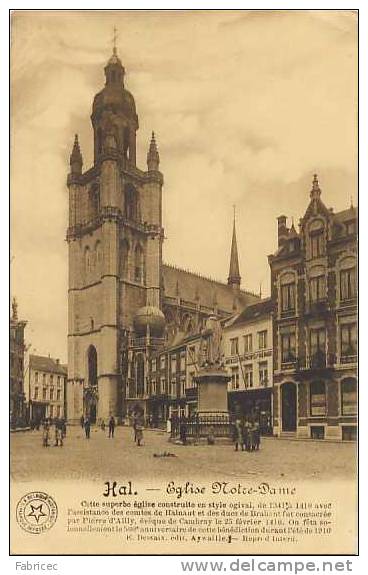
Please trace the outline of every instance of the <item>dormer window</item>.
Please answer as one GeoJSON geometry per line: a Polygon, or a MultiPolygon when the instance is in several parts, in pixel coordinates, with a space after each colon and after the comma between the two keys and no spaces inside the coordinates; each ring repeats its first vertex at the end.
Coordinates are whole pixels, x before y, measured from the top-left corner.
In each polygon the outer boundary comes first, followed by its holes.
{"type": "Polygon", "coordinates": [[[310,237],[311,243],[311,256],[312,258],[316,258],[324,255],[325,253],[325,246],[323,230],[312,232],[310,237]]]}

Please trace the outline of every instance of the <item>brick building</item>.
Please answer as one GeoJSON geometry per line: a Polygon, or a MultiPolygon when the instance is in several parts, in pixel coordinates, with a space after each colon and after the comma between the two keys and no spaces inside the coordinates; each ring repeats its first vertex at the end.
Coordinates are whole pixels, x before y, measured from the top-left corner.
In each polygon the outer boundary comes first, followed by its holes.
{"type": "Polygon", "coordinates": [[[356,280],[357,258],[357,210],[353,206],[341,212],[335,213],[324,205],[317,176],[314,176],[309,205],[300,222],[298,233],[293,225],[287,228],[285,215],[278,218],[278,249],[270,258],[272,299],[276,303],[273,330],[274,352],[274,394],[273,427],[276,434],[286,434],[312,438],[351,439],[356,436],[357,416],[357,291],[356,280]]]}
{"type": "Polygon", "coordinates": [[[60,363],[59,359],[54,359],[48,356],[30,355],[29,359],[27,391],[30,413],[30,421],[39,422],[46,418],[54,419],[57,418],[64,418],[66,414],[65,396],[67,375],[67,366],[60,363]]]}
{"type": "Polygon", "coordinates": [[[115,49],[105,68],[105,86],[94,98],[91,117],[94,141],[94,161],[92,167],[83,172],[83,160],[77,135],[70,158],[70,172],[67,179],[69,194],[69,223],[67,238],[69,248],[68,333],[68,381],[67,388],[68,420],[78,422],[82,414],[88,415],[92,421],[107,419],[111,414],[120,419],[135,404],[146,410],[148,398],[147,379],[149,359],[153,353],[175,342],[176,338],[199,332],[208,316],[227,317],[247,305],[258,300],[257,296],[241,289],[237,259],[236,240],[232,248],[232,265],[227,283],[217,282],[174,266],[165,265],[162,260],[162,247],[164,236],[162,217],[162,196],[163,176],[159,169],[160,160],[154,134],[150,142],[147,155],[147,169],[143,170],[136,165],[137,132],[139,125],[134,98],[125,86],[125,70],[115,49]]]}
{"type": "Polygon", "coordinates": [[[27,322],[18,318],[18,307],[15,298],[13,298],[12,305],[12,316],[10,320],[10,390],[9,404],[10,414],[10,423],[12,427],[24,426],[26,422],[26,409],[24,387],[24,360],[25,352],[24,331],[27,322]]]}

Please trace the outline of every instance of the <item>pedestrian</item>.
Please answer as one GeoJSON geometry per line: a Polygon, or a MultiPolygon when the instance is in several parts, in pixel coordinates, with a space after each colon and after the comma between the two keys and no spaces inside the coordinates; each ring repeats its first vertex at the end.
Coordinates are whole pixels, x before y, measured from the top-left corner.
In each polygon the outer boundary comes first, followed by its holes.
{"type": "Polygon", "coordinates": [[[84,427],[86,439],[89,439],[90,437],[90,426],[91,428],[90,422],[88,418],[87,417],[84,421],[84,427]]]}
{"type": "Polygon", "coordinates": [[[137,424],[138,414],[135,412],[133,415],[132,425],[133,427],[134,437],[134,441],[137,442],[137,428],[136,430],[137,424]]]}
{"type": "Polygon", "coordinates": [[[82,429],[84,428],[84,424],[85,422],[83,413],[80,419],[80,424],[82,429]]]}
{"type": "Polygon", "coordinates": [[[63,439],[61,422],[58,420],[56,420],[55,423],[55,446],[63,446],[63,439]]]}
{"type": "Polygon", "coordinates": [[[243,429],[243,444],[244,448],[246,451],[250,451],[251,445],[251,424],[248,419],[247,419],[244,424],[243,429]]]}
{"type": "Polygon", "coordinates": [[[109,422],[109,438],[114,438],[115,422],[115,420],[113,416],[111,416],[109,422]]]}
{"type": "Polygon", "coordinates": [[[242,440],[242,432],[241,423],[240,419],[236,419],[234,429],[234,433],[233,437],[235,444],[235,451],[238,451],[239,445],[240,443],[241,447],[243,445],[242,440]]]}
{"type": "Polygon", "coordinates": [[[143,440],[144,420],[143,414],[139,414],[136,419],[135,429],[137,446],[141,446],[141,444],[143,440]]]}
{"type": "Polygon", "coordinates": [[[105,431],[105,423],[103,419],[102,418],[101,425],[101,430],[104,431],[105,431]]]}
{"type": "Polygon", "coordinates": [[[66,423],[65,419],[62,419],[61,424],[62,439],[64,439],[66,436],[66,423]]]}
{"type": "Polygon", "coordinates": [[[254,440],[254,450],[259,450],[260,444],[260,425],[258,421],[255,421],[254,424],[253,428],[254,440]]]}
{"type": "Polygon", "coordinates": [[[183,415],[180,422],[179,432],[180,434],[180,440],[181,440],[183,445],[186,445],[187,443],[187,420],[185,416],[186,415],[183,415]]]}
{"type": "Polygon", "coordinates": [[[42,435],[43,441],[43,447],[48,447],[49,445],[49,426],[46,420],[43,426],[43,431],[42,435]]]}

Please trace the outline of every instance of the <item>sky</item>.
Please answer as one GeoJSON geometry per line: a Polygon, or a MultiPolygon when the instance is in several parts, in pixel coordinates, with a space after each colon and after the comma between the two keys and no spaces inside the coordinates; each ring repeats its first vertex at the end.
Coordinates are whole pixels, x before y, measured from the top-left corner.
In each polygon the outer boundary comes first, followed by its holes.
{"type": "Polygon", "coordinates": [[[163,189],[164,261],[224,281],[228,276],[234,203],[235,207],[242,288],[268,295],[270,290],[270,275],[267,256],[275,251],[277,243],[277,216],[284,214],[296,225],[307,208],[313,173],[318,172],[323,201],[336,212],[357,201],[357,15],[352,11],[240,11],[16,11],[12,16],[11,65],[11,291],[18,301],[20,318],[27,320],[26,340],[31,352],[67,360],[67,245],[65,238],[68,219],[68,196],[66,180],[74,134],[78,133],[86,170],[93,164],[93,143],[90,116],[93,97],[104,85],[104,67],[112,52],[113,26],[118,29],[117,50],[126,71],[125,85],[135,98],[140,125],[137,137],[137,165],[146,170],[146,157],[151,131],[155,130],[165,183],[163,189]]]}

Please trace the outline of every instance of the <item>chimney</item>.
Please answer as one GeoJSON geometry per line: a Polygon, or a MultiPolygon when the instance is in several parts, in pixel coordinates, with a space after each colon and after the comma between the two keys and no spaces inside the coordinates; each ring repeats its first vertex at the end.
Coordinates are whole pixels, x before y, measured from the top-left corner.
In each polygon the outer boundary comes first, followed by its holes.
{"type": "Polygon", "coordinates": [[[282,246],[287,238],[288,234],[288,230],[286,224],[287,219],[285,215],[282,215],[277,218],[278,226],[278,247],[282,246]]]}

